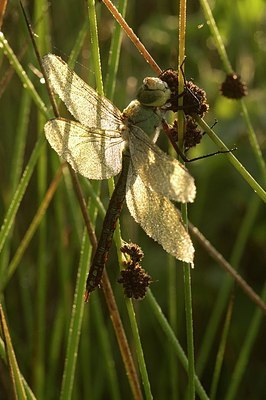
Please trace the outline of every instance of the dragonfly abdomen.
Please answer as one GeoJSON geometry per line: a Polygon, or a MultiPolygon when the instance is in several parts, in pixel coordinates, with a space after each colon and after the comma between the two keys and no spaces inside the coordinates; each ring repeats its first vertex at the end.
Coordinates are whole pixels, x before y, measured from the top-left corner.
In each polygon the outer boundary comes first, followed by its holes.
{"type": "Polygon", "coordinates": [[[127,178],[130,162],[130,156],[128,151],[123,153],[122,168],[121,172],[108,206],[104,220],[101,234],[99,239],[97,248],[93,258],[86,284],[86,296],[96,288],[100,283],[102,276],[103,270],[108,258],[109,250],[111,246],[113,236],[117,221],[121,212],[125,199],[127,178]]]}

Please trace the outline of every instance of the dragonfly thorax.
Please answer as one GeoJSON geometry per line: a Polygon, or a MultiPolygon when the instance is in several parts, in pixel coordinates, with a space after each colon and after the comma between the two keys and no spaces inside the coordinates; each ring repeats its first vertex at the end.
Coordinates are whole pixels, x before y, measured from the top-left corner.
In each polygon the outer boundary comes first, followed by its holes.
{"type": "Polygon", "coordinates": [[[162,119],[161,111],[155,107],[146,107],[141,104],[138,100],[133,100],[123,111],[123,120],[126,126],[130,127],[131,125],[137,126],[143,130],[146,134],[151,135],[155,132],[156,128],[160,127],[162,119]]]}

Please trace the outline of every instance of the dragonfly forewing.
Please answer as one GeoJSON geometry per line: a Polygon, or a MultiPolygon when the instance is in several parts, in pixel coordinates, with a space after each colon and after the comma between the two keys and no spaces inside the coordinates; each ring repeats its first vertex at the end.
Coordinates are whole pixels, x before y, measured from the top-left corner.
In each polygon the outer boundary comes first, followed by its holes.
{"type": "Polygon", "coordinates": [[[178,259],[185,262],[193,264],[194,248],[188,233],[183,225],[180,213],[168,199],[144,184],[140,176],[132,169],[132,164],[128,174],[126,200],[128,209],[135,220],[143,228],[146,233],[156,241],[169,253],[178,259]]]}
{"type": "Polygon", "coordinates": [[[53,149],[66,161],[70,164],[75,171],[88,178],[93,179],[106,179],[118,174],[122,166],[122,152],[125,144],[119,131],[115,131],[93,128],[87,128],[79,123],[73,121],[69,121],[62,118],[58,118],[47,122],[44,129],[46,137],[53,149]]]}
{"type": "Polygon", "coordinates": [[[82,80],[77,74],[75,74],[61,58],[52,54],[48,54],[43,57],[43,66],[46,72],[48,79],[53,91],[58,94],[70,112],[79,122],[88,127],[96,127],[106,129],[116,130],[120,128],[122,114],[119,109],[112,104],[109,100],[99,94],[82,80]]]}
{"type": "Polygon", "coordinates": [[[136,126],[132,126],[129,133],[129,144],[132,162],[135,170],[141,177],[142,181],[148,186],[150,186],[153,190],[170,199],[181,202],[193,202],[196,194],[196,189],[194,179],[180,162],[172,158],[165,153],[147,136],[143,130],[136,126]]]}

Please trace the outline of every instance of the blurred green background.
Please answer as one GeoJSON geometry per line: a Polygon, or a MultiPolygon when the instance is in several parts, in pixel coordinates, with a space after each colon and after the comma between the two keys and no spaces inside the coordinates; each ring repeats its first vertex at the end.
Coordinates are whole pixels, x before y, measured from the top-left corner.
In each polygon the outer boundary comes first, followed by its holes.
{"type": "MultiPolygon", "coordinates": [[[[70,316],[79,258],[83,222],[77,201],[69,198],[69,175],[65,172],[65,185],[63,180],[45,216],[45,228],[34,236],[17,269],[2,295],[13,343],[21,371],[39,399],[55,399],[59,396],[70,316]],[[45,346],[45,352],[40,358],[38,340],[45,346]],[[40,302],[45,306],[40,310],[40,302]]],[[[265,206],[225,157],[221,155],[190,164],[188,168],[196,180],[197,194],[195,202],[188,207],[189,218],[226,259],[239,266],[239,272],[260,295],[265,281],[266,239],[265,206]]],[[[219,87],[226,76],[200,4],[188,1],[185,75],[206,91],[210,109],[205,119],[210,125],[217,119],[216,132],[229,148],[237,146],[236,156],[256,180],[263,186],[261,173],[251,148],[245,123],[238,102],[221,97],[219,87]]],[[[265,0],[238,0],[234,2],[218,0],[211,2],[214,16],[234,69],[248,85],[249,92],[245,102],[259,143],[265,155],[266,17],[265,0]]],[[[106,381],[106,367],[98,333],[102,328],[108,332],[121,399],[131,398],[120,354],[102,294],[100,289],[86,306],[72,399],[112,399],[106,381]],[[100,309],[105,321],[101,327],[97,327],[95,302],[100,302],[100,309]]],[[[178,50],[178,4],[174,1],[135,0],[128,3],[126,19],[162,69],[176,67],[178,50]]],[[[146,254],[142,265],[153,277],[152,291],[167,317],[171,314],[171,303],[169,299],[173,275],[176,297],[173,324],[178,338],[186,350],[186,339],[182,269],[178,264],[169,269],[168,255],[137,226],[125,207],[121,220],[122,239],[137,242],[146,254]]],[[[1,180],[0,213],[3,220],[16,186],[14,151],[22,121],[20,117],[25,90],[15,73],[6,81],[12,69],[0,48],[0,116],[0,166],[1,180]]],[[[135,303],[138,323],[154,399],[185,398],[186,374],[177,362],[176,382],[171,382],[171,348],[145,301],[135,303]]],[[[195,352],[196,362],[202,346],[218,294],[227,276],[193,238],[196,250],[195,265],[192,275],[195,352]]],[[[54,1],[40,13],[45,21],[43,36],[49,37],[50,44],[42,52],[54,52],[67,61],[81,28],[87,19],[87,5],[82,1],[68,2],[54,1]]],[[[0,260],[2,273],[17,249],[40,203],[40,187],[47,188],[59,163],[57,155],[46,145],[43,167],[36,168],[19,209],[12,232],[0,260]],[[47,170],[47,178],[39,172],[47,170]]],[[[233,288],[234,301],[233,311],[217,395],[216,399],[224,399],[256,309],[250,300],[237,286],[233,288]]],[[[155,74],[126,36],[123,36],[122,48],[113,101],[121,110],[133,99],[143,78],[155,74]]],[[[4,19],[2,30],[17,56],[24,52],[21,62],[43,100],[49,104],[45,89],[32,70],[38,66],[18,3],[10,0],[4,19]]],[[[257,329],[241,382],[235,399],[266,399],[265,319],[257,329]]],[[[114,23],[113,17],[101,2],[97,2],[97,11],[101,58],[104,84],[108,70],[108,58],[114,23]]],[[[35,104],[29,102],[22,162],[22,171],[26,165],[44,121],[40,121],[35,104]]],[[[107,268],[130,342],[131,334],[121,289],[116,282],[119,273],[115,249],[113,245],[107,268]]],[[[75,71],[95,88],[93,65],[91,59],[89,35],[86,36],[75,71]]],[[[225,317],[225,308],[201,379],[204,389],[209,393],[215,360],[225,317]]],[[[10,389],[7,366],[0,360],[0,399],[10,398],[10,389]]],[[[200,145],[188,155],[194,157],[216,151],[215,146],[206,135],[200,145]]],[[[38,1],[23,2],[32,20],[38,1]]],[[[101,201],[108,205],[108,189],[104,182],[101,201]]],[[[160,145],[167,149],[166,138],[160,137],[160,145]]],[[[98,235],[102,224],[99,219],[96,230],[98,235]]],[[[83,188],[86,194],[86,181],[81,179],[83,188]]]]}

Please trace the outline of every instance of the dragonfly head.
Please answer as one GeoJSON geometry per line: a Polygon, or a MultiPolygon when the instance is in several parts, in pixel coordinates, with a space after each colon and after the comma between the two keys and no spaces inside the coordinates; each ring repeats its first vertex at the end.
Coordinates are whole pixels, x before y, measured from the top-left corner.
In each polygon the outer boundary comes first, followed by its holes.
{"type": "Polygon", "coordinates": [[[137,96],[138,101],[145,106],[156,107],[160,107],[164,105],[170,98],[171,92],[166,82],[165,82],[160,79],[155,77],[147,77],[143,79],[143,83],[139,89],[137,96]]]}

